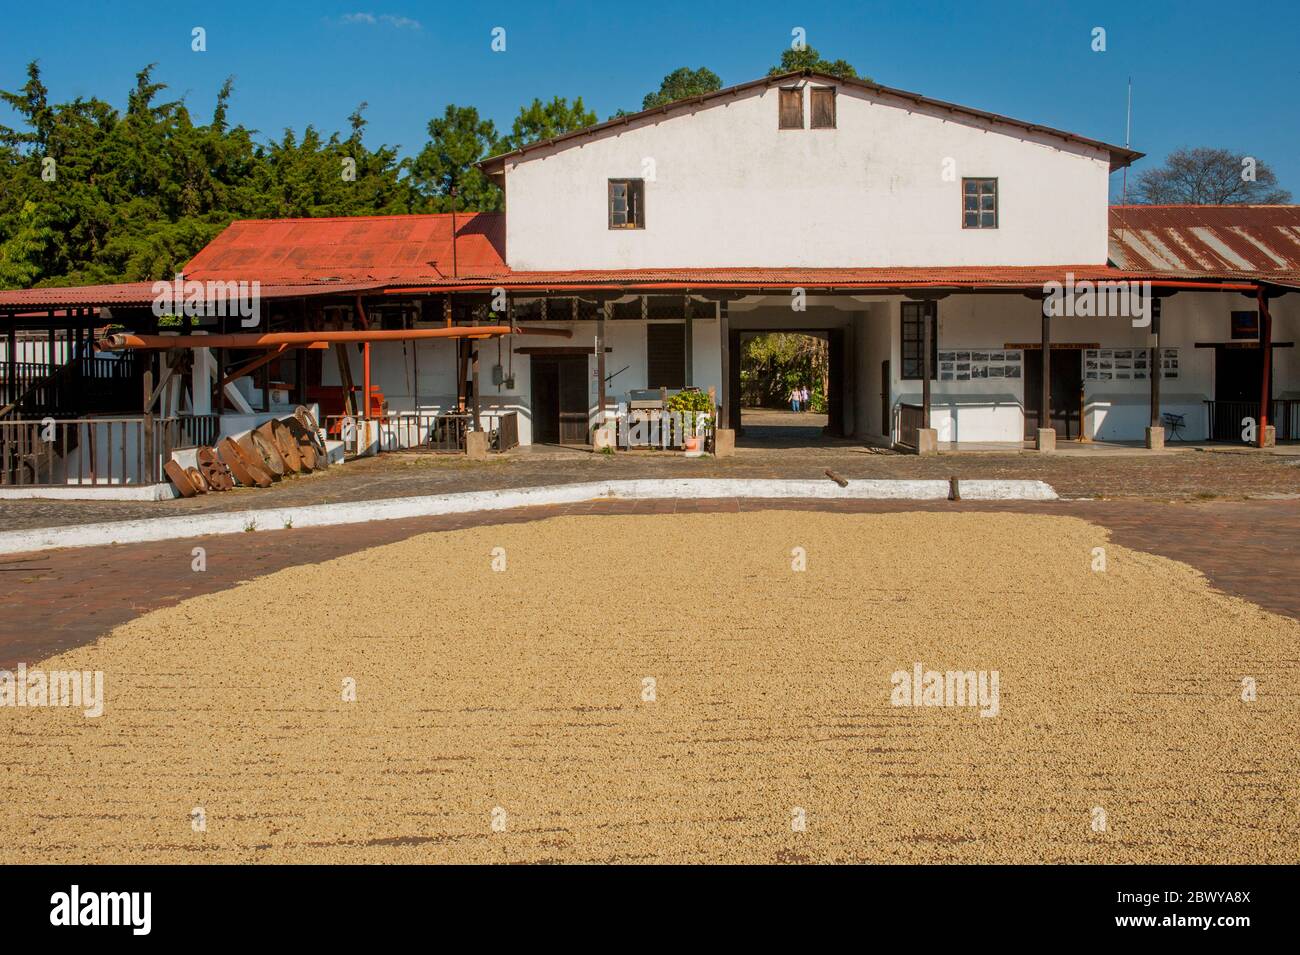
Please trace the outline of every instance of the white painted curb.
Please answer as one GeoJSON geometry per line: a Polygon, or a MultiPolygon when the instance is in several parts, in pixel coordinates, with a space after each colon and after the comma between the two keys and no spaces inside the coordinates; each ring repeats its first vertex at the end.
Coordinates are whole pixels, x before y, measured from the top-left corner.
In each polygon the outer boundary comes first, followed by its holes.
{"type": "Polygon", "coordinates": [[[169,482],[149,485],[78,485],[74,484],[57,486],[18,486],[0,487],[0,500],[21,500],[38,499],[94,501],[158,501],[174,499],[181,496],[169,482]]]}
{"type": "MultiPolygon", "coordinates": [[[[687,478],[606,481],[425,496],[214,513],[4,532],[0,534],[0,555],[52,549],[134,543],[256,531],[354,524],[373,521],[584,502],[602,498],[628,500],[733,498],[838,500],[843,499],[944,500],[950,491],[947,480],[851,480],[844,489],[828,479],[812,480],[704,479],[687,478]]],[[[960,489],[963,500],[1057,500],[1057,494],[1046,482],[1028,480],[961,480],[960,489]]]]}

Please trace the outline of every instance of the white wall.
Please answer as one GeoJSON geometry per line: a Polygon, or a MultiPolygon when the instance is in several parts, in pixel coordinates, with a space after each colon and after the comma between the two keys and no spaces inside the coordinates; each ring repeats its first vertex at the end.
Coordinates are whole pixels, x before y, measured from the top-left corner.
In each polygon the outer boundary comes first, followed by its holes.
{"type": "Polygon", "coordinates": [[[1009,126],[969,119],[842,85],[837,93],[837,129],[778,130],[778,88],[754,89],[697,109],[649,119],[555,147],[539,149],[507,163],[507,261],[516,270],[658,267],[1105,264],[1107,253],[1108,157],[1100,151],[1009,126]],[[646,227],[642,230],[610,230],[607,219],[607,179],[645,178],[646,227]],[[999,229],[962,229],[961,177],[999,178],[999,229]],[[944,180],[945,160],[953,160],[954,178],[944,180]]]}

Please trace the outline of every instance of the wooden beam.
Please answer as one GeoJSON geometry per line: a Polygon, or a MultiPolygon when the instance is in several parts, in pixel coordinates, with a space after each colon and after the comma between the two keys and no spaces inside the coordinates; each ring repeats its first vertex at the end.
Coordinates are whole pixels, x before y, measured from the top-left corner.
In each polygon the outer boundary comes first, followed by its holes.
{"type": "MultiPolygon", "coordinates": [[[[922,384],[922,428],[929,429],[931,420],[931,350],[932,346],[931,315],[926,303],[922,302],[920,306],[923,327],[922,384]]],[[[937,304],[934,312],[937,323],[937,304]]]]}
{"type": "Polygon", "coordinates": [[[1042,430],[1051,428],[1050,374],[1051,320],[1046,300],[1042,300],[1041,305],[1042,323],[1041,327],[1042,367],[1041,398],[1038,428],[1042,430]]]}
{"type": "Polygon", "coordinates": [[[473,429],[477,431],[481,430],[480,417],[480,382],[479,353],[477,345],[471,345],[471,363],[472,413],[473,429]]]}
{"type": "Polygon", "coordinates": [[[1163,379],[1161,337],[1161,299],[1153,298],[1150,303],[1152,311],[1151,320],[1154,343],[1151,349],[1148,369],[1150,376],[1150,426],[1154,428],[1163,426],[1160,415],[1162,377],[1163,379]]]}
{"type": "Polygon", "coordinates": [[[596,324],[596,337],[594,345],[597,357],[598,401],[597,423],[603,426],[605,419],[606,391],[605,375],[606,371],[605,355],[606,351],[605,347],[606,321],[612,317],[612,300],[607,299],[600,304],[601,312],[596,324]]]}
{"type": "Polygon", "coordinates": [[[693,305],[691,296],[688,294],[684,296],[684,386],[689,387],[693,386],[693,305]]]}
{"type": "Polygon", "coordinates": [[[1257,446],[1261,448],[1266,446],[1265,433],[1271,412],[1272,370],[1272,328],[1271,315],[1269,311],[1267,294],[1261,285],[1257,294],[1260,325],[1260,347],[1262,351],[1262,364],[1260,410],[1257,428],[1257,446]]]}

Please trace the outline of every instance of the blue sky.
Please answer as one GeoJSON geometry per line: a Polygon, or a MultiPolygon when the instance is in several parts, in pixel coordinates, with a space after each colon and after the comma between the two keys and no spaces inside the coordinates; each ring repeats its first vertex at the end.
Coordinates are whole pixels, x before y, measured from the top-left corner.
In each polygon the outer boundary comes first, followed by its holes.
{"type": "Polygon", "coordinates": [[[369,142],[397,144],[408,154],[424,144],[428,119],[450,102],[473,106],[506,127],[521,104],[535,96],[582,96],[603,120],[619,108],[636,109],[665,73],[680,65],[711,67],[728,85],[757,77],[776,61],[797,25],[827,59],[844,58],[878,82],[1118,143],[1124,140],[1126,81],[1134,82],[1133,145],[1156,161],[1180,145],[1221,146],[1265,159],[1300,202],[1300,6],[1294,3],[1124,2],[853,3],[697,2],[433,4],[398,0],[357,0],[301,4],[228,0],[220,3],[64,2],[56,5],[8,1],[0,34],[0,89],[18,88],[27,61],[37,57],[56,101],[97,94],[121,107],[138,68],[157,61],[156,75],[206,120],[223,77],[237,76],[232,118],[271,137],[286,127],[342,129],[356,103],[368,101],[369,142]],[[191,29],[206,28],[208,52],[191,52],[191,29]],[[491,30],[506,29],[506,52],[491,52],[491,30]],[[1107,52],[1091,50],[1093,27],[1106,29],[1107,52]]]}

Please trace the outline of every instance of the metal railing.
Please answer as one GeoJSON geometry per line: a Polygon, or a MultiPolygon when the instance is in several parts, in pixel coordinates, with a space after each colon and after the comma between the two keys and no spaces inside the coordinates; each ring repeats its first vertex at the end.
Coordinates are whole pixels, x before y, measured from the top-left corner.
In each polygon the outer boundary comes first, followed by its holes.
{"type": "MultiPolygon", "coordinates": [[[[1260,406],[1258,401],[1231,401],[1205,400],[1210,439],[1241,443],[1246,419],[1258,425],[1260,406]]],[[[1276,441],[1288,441],[1300,438],[1300,399],[1272,399],[1268,424],[1275,426],[1276,441]]]]}
{"type": "Polygon", "coordinates": [[[213,443],[217,432],[218,415],[157,418],[151,416],[60,419],[49,418],[0,421],[0,485],[14,486],[119,485],[149,485],[164,481],[163,466],[176,448],[213,443]]]}

